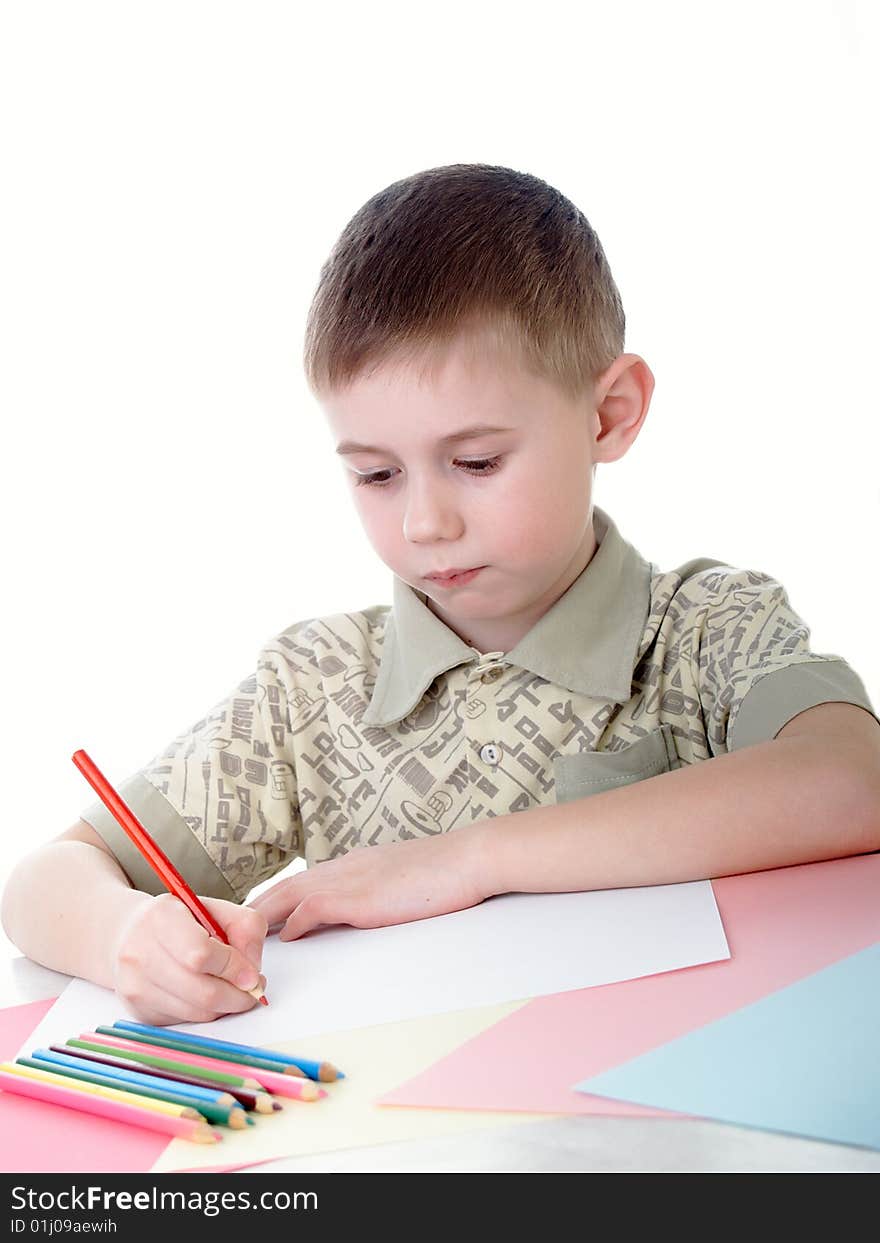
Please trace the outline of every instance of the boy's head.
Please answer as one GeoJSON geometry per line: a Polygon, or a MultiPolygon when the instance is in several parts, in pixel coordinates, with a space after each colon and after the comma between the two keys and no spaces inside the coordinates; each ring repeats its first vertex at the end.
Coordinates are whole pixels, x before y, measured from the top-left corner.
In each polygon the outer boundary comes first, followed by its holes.
{"type": "Polygon", "coordinates": [[[561,194],[538,178],[501,167],[478,164],[434,168],[395,183],[370,199],[347,224],[324,266],[308,318],[304,356],[307,380],[327,415],[365,530],[380,557],[399,577],[424,594],[429,607],[462,637],[484,650],[509,650],[575,580],[595,551],[591,492],[596,462],[616,460],[626,452],[643,424],[654,380],[642,358],[623,352],[625,315],[600,242],[585,217],[561,194]],[[485,566],[471,581],[446,586],[426,576],[438,571],[485,566]],[[499,427],[454,442],[443,439],[476,425],[499,427]]]}

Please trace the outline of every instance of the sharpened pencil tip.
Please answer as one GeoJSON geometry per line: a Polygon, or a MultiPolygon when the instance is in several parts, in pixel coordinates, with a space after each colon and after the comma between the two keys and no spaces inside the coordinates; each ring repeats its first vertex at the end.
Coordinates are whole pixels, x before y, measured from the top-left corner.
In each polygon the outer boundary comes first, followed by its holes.
{"type": "Polygon", "coordinates": [[[267,999],[265,995],[264,995],[259,998],[260,1004],[266,1006],[269,1004],[267,999]]]}

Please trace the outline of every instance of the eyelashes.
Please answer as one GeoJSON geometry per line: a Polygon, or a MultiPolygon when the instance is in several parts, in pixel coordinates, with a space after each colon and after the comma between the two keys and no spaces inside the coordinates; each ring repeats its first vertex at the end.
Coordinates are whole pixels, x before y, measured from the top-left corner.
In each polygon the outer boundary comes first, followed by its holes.
{"type": "MultiPolygon", "coordinates": [[[[499,468],[501,461],[501,455],[494,457],[466,461],[462,460],[457,463],[469,473],[479,476],[485,476],[491,474],[499,468]]],[[[382,480],[381,476],[390,476],[390,471],[385,470],[366,474],[355,474],[355,486],[364,486],[377,488],[386,487],[391,481],[391,477],[382,480]]]]}

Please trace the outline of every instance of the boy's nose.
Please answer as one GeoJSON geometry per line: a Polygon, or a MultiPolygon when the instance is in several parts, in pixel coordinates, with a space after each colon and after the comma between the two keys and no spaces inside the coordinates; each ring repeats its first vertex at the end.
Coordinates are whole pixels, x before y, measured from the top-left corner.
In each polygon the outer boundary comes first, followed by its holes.
{"type": "Polygon", "coordinates": [[[440,540],[450,540],[458,537],[462,529],[462,521],[452,497],[447,496],[442,488],[428,486],[410,487],[404,518],[404,537],[408,542],[424,543],[440,540]]]}

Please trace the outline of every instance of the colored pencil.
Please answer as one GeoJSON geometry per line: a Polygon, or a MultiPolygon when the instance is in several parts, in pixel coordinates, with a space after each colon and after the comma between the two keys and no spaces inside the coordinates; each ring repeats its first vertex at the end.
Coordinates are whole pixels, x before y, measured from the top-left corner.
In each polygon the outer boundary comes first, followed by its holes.
{"type": "MultiPolygon", "coordinates": [[[[155,1054],[150,1046],[133,1044],[128,1048],[126,1042],[94,1033],[83,1033],[79,1039],[69,1038],[65,1043],[73,1048],[84,1046],[88,1051],[102,1052],[111,1048],[115,1056],[162,1069],[169,1069],[176,1073],[185,1074],[188,1068],[194,1064],[187,1055],[181,1054],[178,1059],[172,1060],[162,1055],[171,1052],[166,1049],[156,1049],[155,1054]]],[[[200,1067],[200,1074],[225,1088],[229,1086],[259,1086],[256,1080],[245,1080],[238,1074],[220,1069],[214,1069],[218,1064],[211,1062],[209,1066],[200,1067]]]]}
{"type": "Polygon", "coordinates": [[[162,1047],[173,1051],[184,1052],[211,1059],[232,1062],[246,1069],[261,1069],[304,1077],[304,1072],[298,1068],[287,1063],[244,1054],[227,1054],[191,1041],[186,1034],[177,1035],[159,1029],[160,1034],[153,1036],[115,1026],[99,1026],[94,1029],[98,1034],[122,1038],[135,1043],[150,1044],[156,1047],[162,1047]]]}
{"type": "Polygon", "coordinates": [[[135,1097],[118,1089],[72,1081],[69,1077],[52,1072],[25,1067],[17,1063],[6,1063],[0,1064],[5,1071],[27,1077],[55,1083],[60,1086],[90,1095],[95,1095],[153,1112],[179,1117],[197,1117],[197,1112],[192,1107],[159,1101],[145,1097],[135,1097]]]}
{"type": "MultiPolygon", "coordinates": [[[[197,1067],[200,1073],[209,1077],[224,1080],[230,1076],[235,1076],[243,1069],[239,1064],[180,1050],[172,1050],[163,1046],[156,1046],[109,1034],[113,1029],[105,1029],[104,1033],[83,1033],[80,1039],[91,1043],[94,1049],[110,1048],[121,1056],[145,1060],[158,1066],[167,1065],[169,1056],[178,1059],[178,1064],[197,1067]]],[[[259,1068],[246,1068],[250,1070],[251,1081],[266,1088],[275,1094],[303,1100],[315,1100],[327,1095],[310,1080],[300,1075],[281,1074],[259,1068]]],[[[68,1044],[77,1042],[68,1039],[68,1044]]]]}
{"type": "Polygon", "coordinates": [[[101,1065],[82,1056],[82,1052],[72,1053],[68,1048],[58,1051],[41,1048],[32,1051],[30,1056],[41,1061],[54,1063],[56,1068],[67,1066],[75,1070],[131,1082],[140,1082],[143,1086],[179,1094],[187,1094],[193,1098],[230,1106],[234,1100],[233,1096],[214,1085],[207,1088],[190,1084],[185,1084],[157,1076],[147,1075],[133,1062],[126,1063],[120,1059],[120,1066],[101,1065]]]}
{"type": "Polygon", "coordinates": [[[234,1086],[262,1086],[276,1095],[309,1101],[324,1097],[328,1094],[307,1078],[280,1074],[260,1069],[253,1070],[246,1081],[234,1072],[242,1069],[234,1063],[229,1063],[182,1052],[177,1053],[175,1062],[163,1056],[172,1051],[158,1046],[141,1045],[119,1038],[93,1033],[83,1033],[79,1039],[69,1038],[65,1045],[85,1048],[90,1051],[102,1053],[106,1052],[184,1074],[192,1067],[198,1067],[199,1073],[215,1081],[234,1080],[234,1086]]]}
{"type": "MultiPolygon", "coordinates": [[[[72,760],[127,835],[172,894],[185,904],[204,929],[226,945],[231,945],[224,929],[211,914],[131,810],[84,750],[80,749],[73,754],[72,760]]],[[[254,988],[245,990],[263,1005],[268,1005],[268,1000],[258,982],[254,988]]]]}
{"type": "MultiPolygon", "coordinates": [[[[180,1032],[172,1028],[162,1028],[119,1019],[112,1026],[131,1033],[137,1033],[150,1037],[165,1036],[199,1046],[203,1051],[216,1050],[219,1057],[230,1055],[240,1055],[260,1058],[297,1067],[310,1078],[326,1082],[346,1077],[333,1064],[325,1061],[319,1062],[265,1048],[233,1043],[201,1035],[180,1032]]],[[[228,1060],[239,1060],[236,1056],[228,1060]]]]}
{"type": "MultiPolygon", "coordinates": [[[[230,1096],[226,1101],[208,1099],[155,1086],[158,1080],[143,1082],[144,1077],[137,1075],[126,1075],[118,1071],[111,1075],[97,1073],[92,1069],[84,1069],[80,1066],[72,1065],[77,1059],[71,1058],[64,1062],[35,1057],[27,1058],[16,1058],[16,1064],[54,1073],[81,1082],[106,1087],[114,1087],[129,1094],[189,1107],[195,1110],[209,1122],[228,1126],[232,1129],[242,1129],[247,1123],[245,1112],[230,1096]]],[[[225,1094],[215,1093],[219,1097],[225,1094]]]]}
{"type": "Polygon", "coordinates": [[[222,1137],[199,1118],[193,1119],[186,1116],[173,1116],[152,1112],[133,1105],[95,1095],[91,1095],[49,1082],[41,1078],[32,1078],[18,1072],[9,1072],[3,1063],[0,1067],[0,1088],[5,1091],[82,1112],[105,1117],[124,1124],[138,1126],[199,1143],[215,1143],[222,1137]]]}
{"type": "MultiPolygon", "coordinates": [[[[179,1074],[123,1059],[77,1048],[76,1058],[96,1068],[111,1067],[179,1084],[211,1089],[216,1089],[211,1080],[199,1076],[179,1074]]],[[[282,1106],[259,1086],[253,1090],[227,1086],[224,1093],[235,1099],[247,1110],[265,1114],[281,1110],[282,1106]]],[[[47,1053],[70,1056],[70,1047],[50,1045],[47,1053]]]]}

